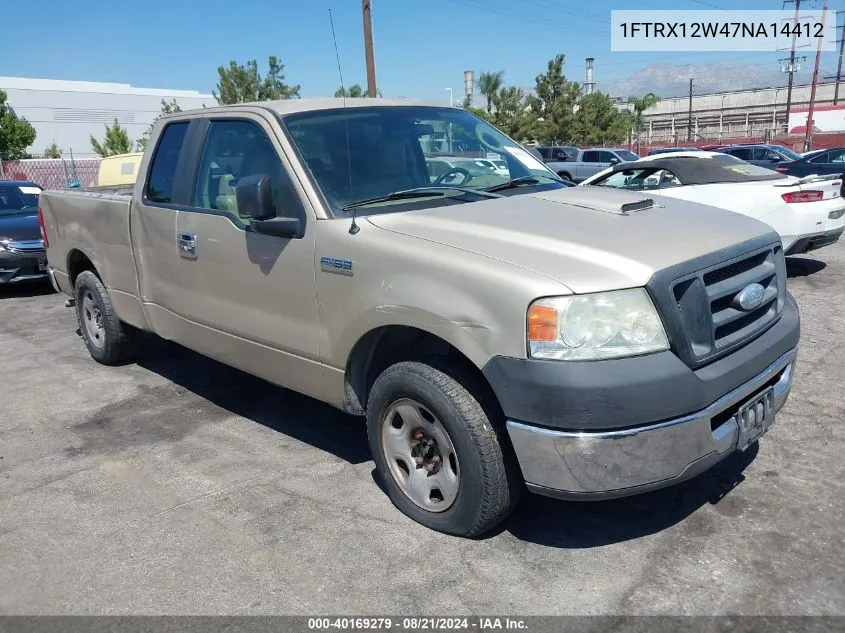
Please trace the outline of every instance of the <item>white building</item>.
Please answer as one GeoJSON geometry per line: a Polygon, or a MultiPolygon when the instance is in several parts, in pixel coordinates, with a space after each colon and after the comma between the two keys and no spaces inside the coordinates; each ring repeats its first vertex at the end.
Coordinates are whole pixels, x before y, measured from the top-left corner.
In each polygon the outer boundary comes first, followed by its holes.
{"type": "Polygon", "coordinates": [[[111,124],[115,119],[125,128],[133,141],[140,138],[153,120],[161,113],[161,101],[174,99],[183,110],[217,106],[216,101],[212,95],[189,90],[172,90],[134,87],[127,84],[7,77],[0,77],[0,89],[7,93],[7,103],[19,117],[27,118],[37,132],[35,143],[27,150],[34,156],[42,154],[54,141],[67,157],[72,149],[74,158],[97,157],[91,148],[90,134],[101,141],[105,134],[105,124],[111,124]]]}

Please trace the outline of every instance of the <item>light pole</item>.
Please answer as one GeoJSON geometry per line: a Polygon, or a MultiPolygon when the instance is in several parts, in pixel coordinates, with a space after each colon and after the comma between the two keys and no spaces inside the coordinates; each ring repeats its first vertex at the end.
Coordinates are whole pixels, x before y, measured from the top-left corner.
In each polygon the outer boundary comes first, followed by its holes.
{"type": "MultiPolygon", "coordinates": [[[[447,129],[447,134],[448,152],[451,154],[453,150],[452,131],[452,124],[450,120],[447,129]]],[[[444,88],[449,94],[449,104],[451,108],[453,105],[453,88],[444,88]]]]}

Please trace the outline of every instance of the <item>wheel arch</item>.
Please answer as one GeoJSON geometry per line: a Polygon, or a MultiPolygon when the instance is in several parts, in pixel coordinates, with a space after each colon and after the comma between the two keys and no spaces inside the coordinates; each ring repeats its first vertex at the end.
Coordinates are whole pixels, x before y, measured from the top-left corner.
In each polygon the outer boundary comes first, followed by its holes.
{"type": "Polygon", "coordinates": [[[87,270],[92,272],[102,281],[100,273],[94,261],[88,255],[78,248],[71,248],[68,253],[67,258],[67,272],[71,287],[74,287],[76,280],[80,273],[87,270]]]}
{"type": "Polygon", "coordinates": [[[442,369],[452,370],[463,377],[471,379],[474,388],[484,390],[484,396],[498,402],[478,363],[452,341],[422,328],[407,325],[392,324],[375,327],[363,334],[356,342],[349,353],[345,367],[344,380],[345,396],[343,409],[358,416],[364,413],[372,386],[378,376],[391,365],[404,361],[434,362],[442,369]]]}

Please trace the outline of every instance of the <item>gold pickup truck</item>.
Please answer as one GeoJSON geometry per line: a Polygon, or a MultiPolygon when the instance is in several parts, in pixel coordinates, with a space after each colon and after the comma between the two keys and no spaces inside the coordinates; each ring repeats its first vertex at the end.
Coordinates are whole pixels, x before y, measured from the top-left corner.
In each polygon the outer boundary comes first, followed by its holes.
{"type": "Polygon", "coordinates": [[[81,331],[92,358],[106,365],[130,359],[144,330],[356,415],[365,415],[374,461],[393,503],[408,516],[436,530],[470,537],[491,529],[509,514],[523,489],[566,499],[600,499],[638,493],[693,477],[736,450],[745,450],[770,428],[791,387],[799,335],[797,306],[787,292],[782,242],[767,225],[737,214],[682,200],[654,200],[640,193],[570,186],[514,141],[463,109],[384,100],[294,100],[223,107],[164,116],[156,123],[133,191],[50,191],[41,195],[40,219],[53,285],[74,298],[81,331]],[[444,156],[501,157],[508,170],[470,171],[459,165],[432,175],[425,161],[444,156]]]}

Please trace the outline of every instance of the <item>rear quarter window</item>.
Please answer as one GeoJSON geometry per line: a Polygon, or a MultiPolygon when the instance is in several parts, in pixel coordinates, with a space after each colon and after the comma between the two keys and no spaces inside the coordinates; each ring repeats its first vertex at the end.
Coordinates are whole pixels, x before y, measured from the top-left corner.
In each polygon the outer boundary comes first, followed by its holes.
{"type": "Polygon", "coordinates": [[[145,195],[148,201],[159,203],[172,203],[173,191],[179,158],[189,123],[185,122],[170,123],[164,128],[154,154],[145,191],[145,195]]]}

